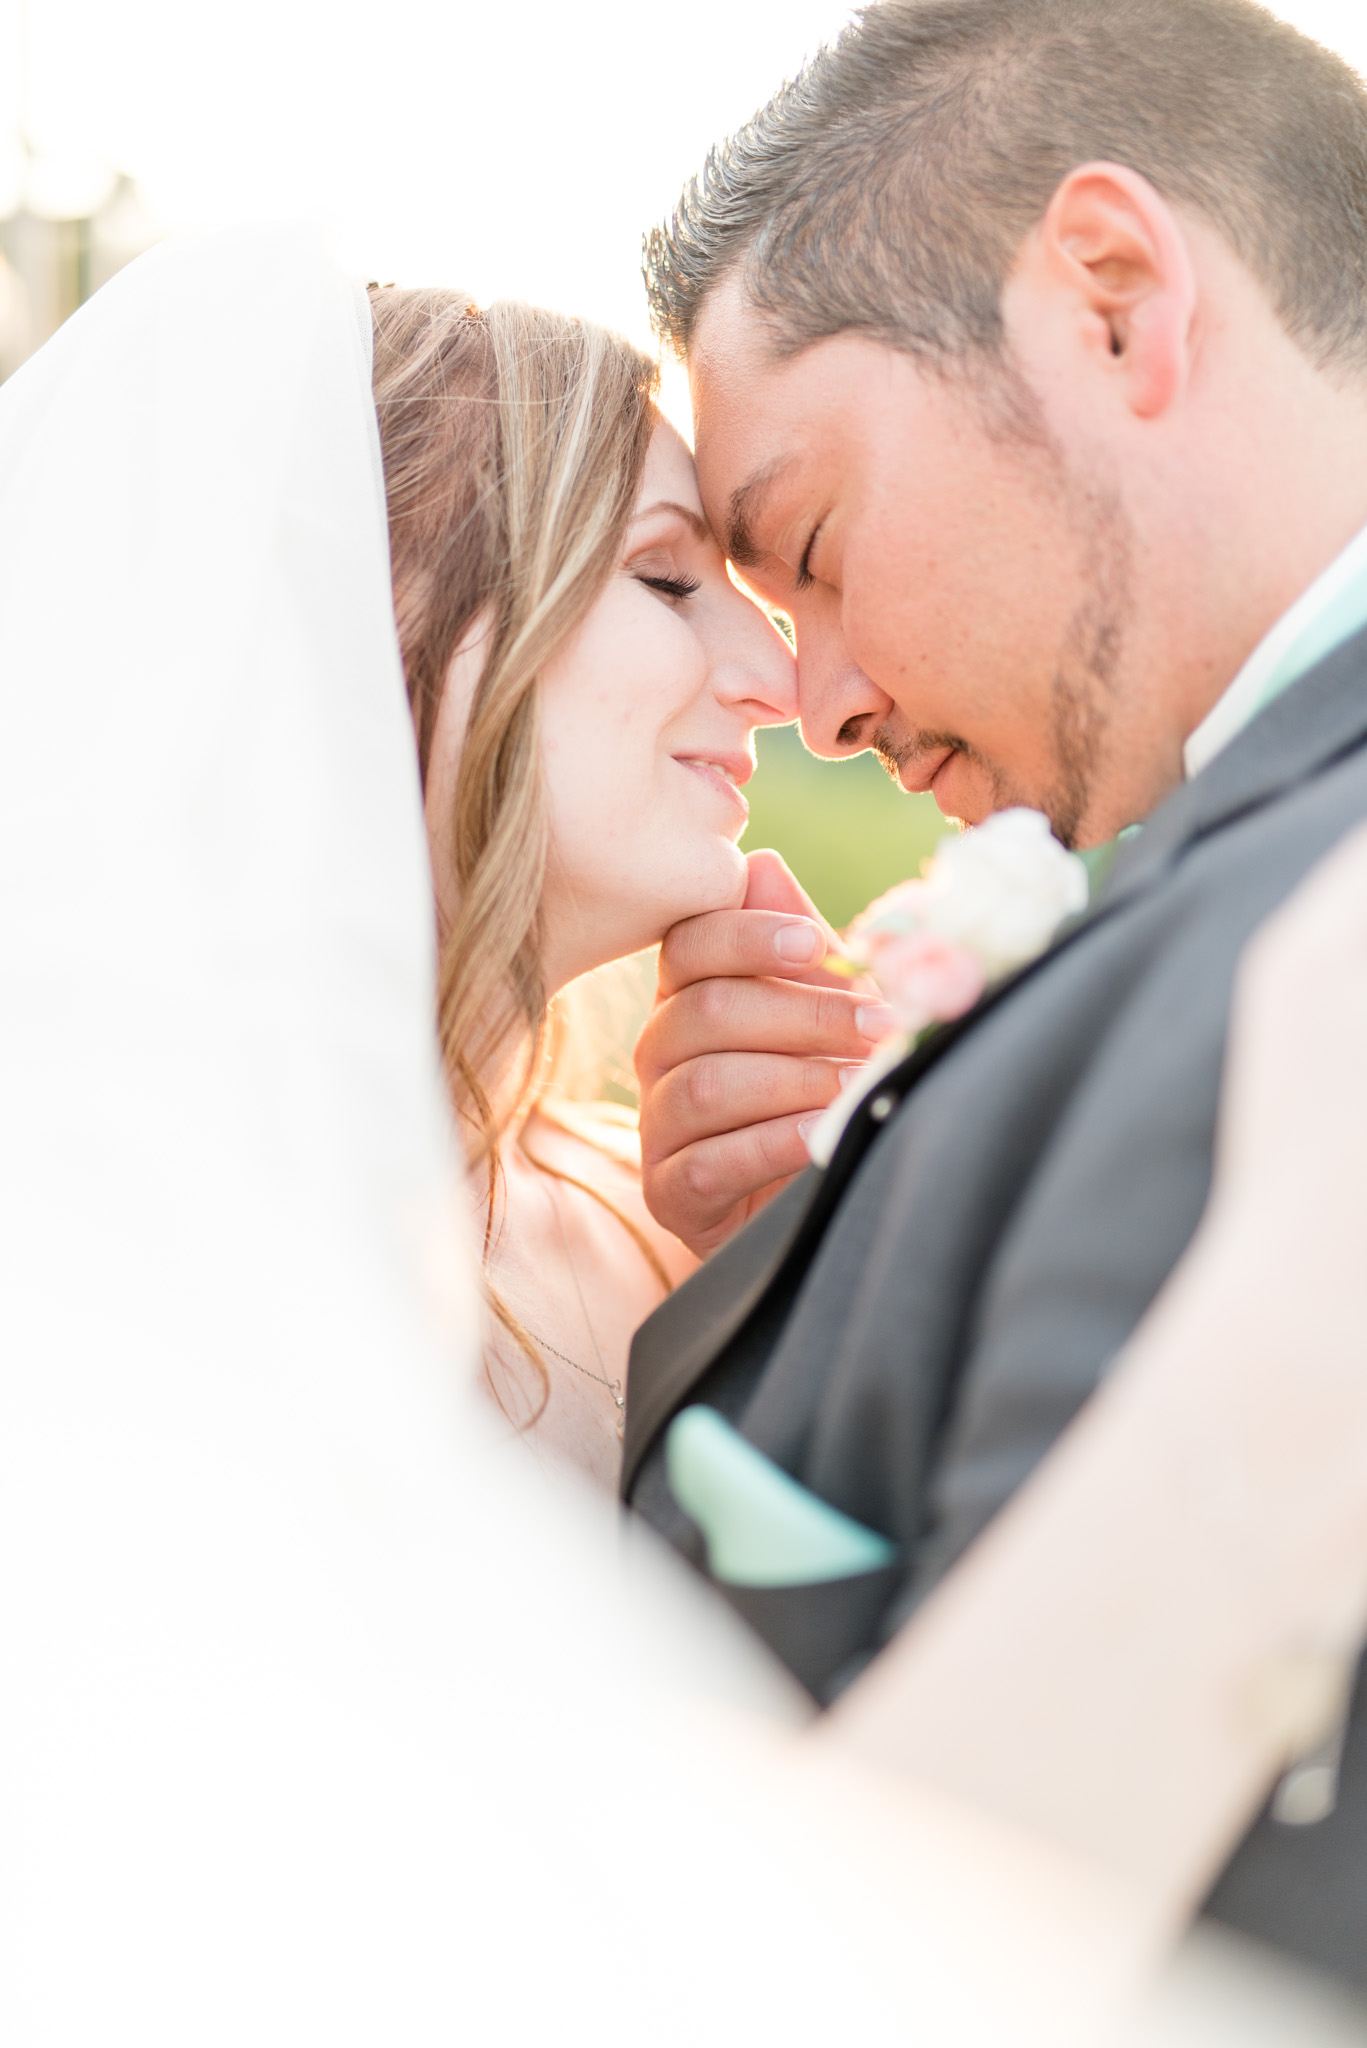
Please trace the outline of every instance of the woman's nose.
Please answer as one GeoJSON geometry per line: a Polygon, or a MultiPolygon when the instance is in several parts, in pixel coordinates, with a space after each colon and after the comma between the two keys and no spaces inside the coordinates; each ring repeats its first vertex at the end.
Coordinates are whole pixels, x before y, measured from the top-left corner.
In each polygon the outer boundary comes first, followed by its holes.
{"type": "Polygon", "coordinates": [[[790,724],[798,715],[797,664],[784,635],[759,606],[739,591],[733,591],[719,632],[711,684],[718,701],[745,707],[755,725],[790,724]]]}

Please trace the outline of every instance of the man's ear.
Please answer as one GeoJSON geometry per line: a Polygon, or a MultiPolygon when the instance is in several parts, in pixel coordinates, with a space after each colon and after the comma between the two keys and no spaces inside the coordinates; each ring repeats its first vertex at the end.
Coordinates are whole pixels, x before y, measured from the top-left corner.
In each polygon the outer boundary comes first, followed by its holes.
{"type": "Polygon", "coordinates": [[[1028,296],[1039,290],[1057,304],[1060,293],[1073,337],[1096,366],[1122,379],[1127,404],[1138,418],[1156,418],[1180,396],[1188,380],[1197,291],[1195,270],[1184,234],[1171,208],[1147,180],[1124,166],[1101,162],[1079,166],[1062,181],[1021,258],[1012,284],[1028,296]]]}

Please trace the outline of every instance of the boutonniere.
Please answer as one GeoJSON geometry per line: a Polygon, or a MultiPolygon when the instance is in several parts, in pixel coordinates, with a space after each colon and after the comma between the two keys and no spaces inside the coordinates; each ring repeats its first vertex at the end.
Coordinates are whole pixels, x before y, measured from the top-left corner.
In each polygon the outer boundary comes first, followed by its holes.
{"type": "Polygon", "coordinates": [[[1084,862],[1055,839],[1046,816],[1032,809],[1015,808],[992,814],[981,825],[943,840],[920,878],[895,885],[856,918],[845,937],[846,958],[825,963],[838,974],[871,976],[899,1023],[823,1114],[807,1136],[813,1162],[826,1165],[854,1108],[926,1032],[971,1010],[989,984],[1029,962],[1046,948],[1063,922],[1087,906],[1088,880],[1084,862]]]}

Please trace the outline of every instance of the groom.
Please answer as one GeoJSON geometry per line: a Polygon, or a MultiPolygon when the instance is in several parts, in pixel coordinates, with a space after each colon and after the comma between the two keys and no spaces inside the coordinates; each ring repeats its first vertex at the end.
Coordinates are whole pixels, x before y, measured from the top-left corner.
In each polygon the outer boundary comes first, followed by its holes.
{"type": "MultiPolygon", "coordinates": [[[[1065,842],[1099,848],[1134,824],[1090,913],[1045,957],[915,1052],[863,1102],[825,1172],[803,1175],[803,1129],[834,1093],[835,1062],[863,1057],[879,1021],[819,971],[820,939],[767,872],[757,906],[678,927],[663,950],[661,1002],[640,1046],[647,1195],[657,1217],[711,1259],[643,1329],[633,1350],[624,1481],[627,1498],[703,1566],[726,1551],[725,1590],[821,1697],[831,1698],[887,1640],[1068,1426],[1182,1254],[1207,1198],[1231,981],[1244,940],[1367,805],[1367,94],[1341,63],[1243,0],[882,0],[712,159],[648,249],[647,280],[661,332],[689,364],[704,504],[749,582],[795,621],[804,737],[830,758],[872,746],[902,782],[971,824],[1009,803],[1044,809],[1065,842]],[[694,1403],[720,1411],[739,1435],[680,1508],[669,1424],[694,1403]]],[[[1213,1911],[1367,1983],[1367,1715],[1354,1709],[1334,1812],[1308,1828],[1261,1819],[1219,1882],[1213,1911]]]]}

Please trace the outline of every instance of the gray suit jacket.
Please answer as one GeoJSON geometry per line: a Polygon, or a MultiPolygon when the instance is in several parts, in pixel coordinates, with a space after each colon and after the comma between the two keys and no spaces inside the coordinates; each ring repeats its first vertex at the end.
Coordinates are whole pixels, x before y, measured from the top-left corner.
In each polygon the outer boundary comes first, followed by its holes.
{"type": "MultiPolygon", "coordinates": [[[[897,1543],[899,1564],[861,1579],[731,1596],[819,1697],[830,1698],[884,1642],[1017,1487],[1079,1409],[1156,1294],[1195,1230],[1207,1196],[1232,979],[1244,941],[1326,850],[1367,813],[1367,633],[1347,643],[1265,712],[1200,776],[1172,796],[1121,854],[1099,903],[1043,957],[912,1054],[882,1089],[898,1106],[881,1124],[857,1112],[826,1172],[805,1174],[643,1325],[631,1352],[623,1492],[634,1505],[703,1569],[702,1545],[664,1480],[660,1432],[680,1406],[705,1400],[813,1491],[897,1543]]],[[[1367,1712],[1357,1702],[1335,1814],[1307,1829],[1260,1820],[1217,1886],[1211,1909],[1235,1924],[1367,1983],[1367,1712]]]]}

